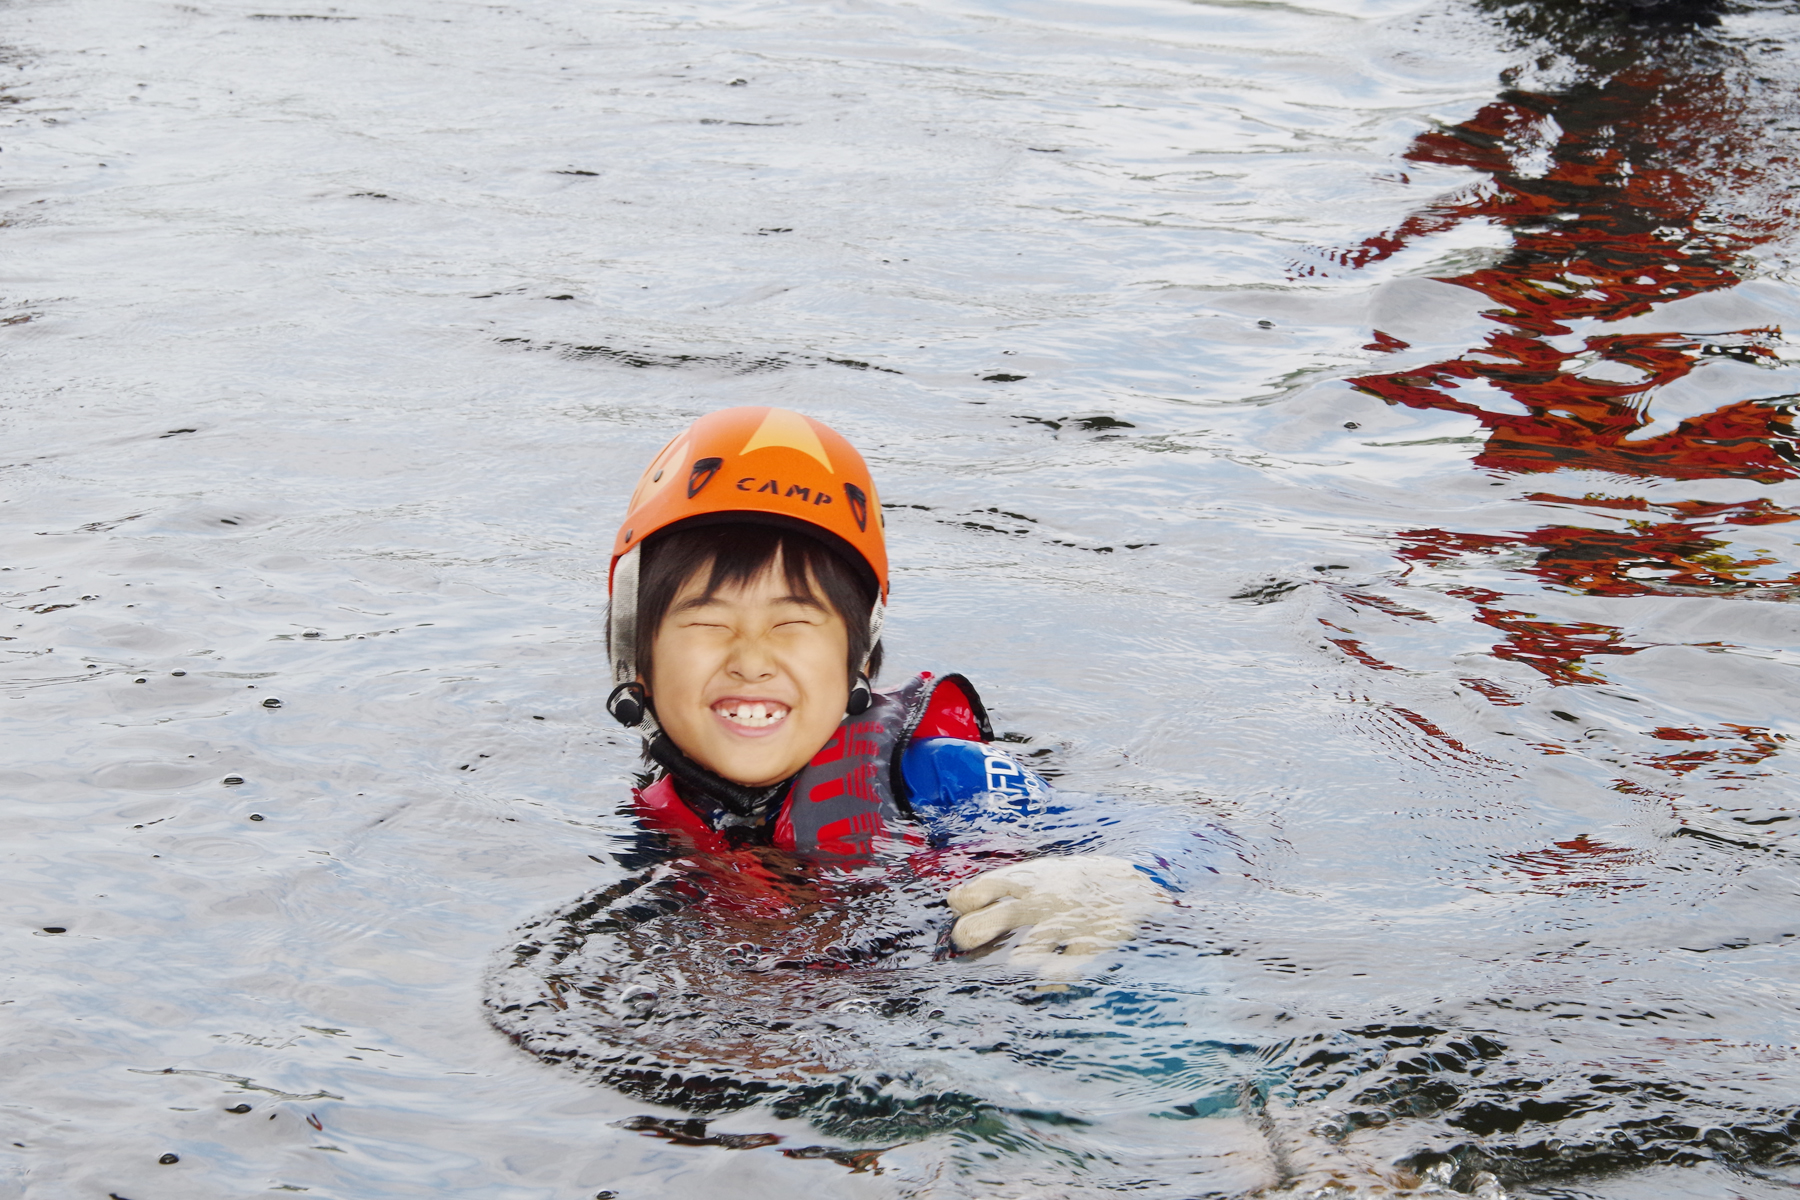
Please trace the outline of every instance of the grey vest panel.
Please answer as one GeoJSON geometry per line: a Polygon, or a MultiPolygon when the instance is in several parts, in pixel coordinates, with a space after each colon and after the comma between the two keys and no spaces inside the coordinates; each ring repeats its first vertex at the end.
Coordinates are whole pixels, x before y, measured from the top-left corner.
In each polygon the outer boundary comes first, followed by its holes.
{"type": "MultiPolygon", "coordinates": [[[[779,824],[790,827],[794,851],[808,856],[868,858],[874,841],[898,830],[905,820],[893,793],[892,778],[900,738],[909,720],[909,705],[893,696],[877,693],[869,710],[840,724],[831,739],[794,780],[779,824]]],[[[777,828],[776,844],[787,844],[788,829],[777,828]]]]}

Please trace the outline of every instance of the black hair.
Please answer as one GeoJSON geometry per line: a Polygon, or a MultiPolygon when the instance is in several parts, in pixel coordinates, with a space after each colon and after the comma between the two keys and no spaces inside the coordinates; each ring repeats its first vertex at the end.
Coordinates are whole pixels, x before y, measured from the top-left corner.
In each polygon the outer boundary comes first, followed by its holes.
{"type": "Polygon", "coordinates": [[[760,522],[729,522],[683,526],[648,539],[641,548],[637,613],[637,669],[642,678],[650,680],[655,634],[679,591],[703,570],[708,571],[704,595],[709,598],[725,587],[746,585],[769,569],[779,557],[786,583],[795,594],[814,596],[843,618],[848,636],[847,673],[852,684],[867,660],[866,673],[871,679],[879,672],[884,650],[878,641],[871,647],[869,622],[877,594],[872,572],[863,563],[851,561],[820,540],[793,528],[760,522]]]}

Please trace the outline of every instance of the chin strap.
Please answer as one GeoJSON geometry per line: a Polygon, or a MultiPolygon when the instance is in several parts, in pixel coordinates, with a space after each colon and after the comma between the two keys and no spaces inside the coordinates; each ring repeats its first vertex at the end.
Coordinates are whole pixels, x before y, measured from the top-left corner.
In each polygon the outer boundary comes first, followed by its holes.
{"type": "Polygon", "coordinates": [[[660,730],[647,746],[647,754],[675,778],[685,796],[705,797],[720,805],[729,815],[718,825],[761,824],[791,781],[785,780],[764,788],[753,788],[735,783],[696,763],[685,754],[660,730]]]}

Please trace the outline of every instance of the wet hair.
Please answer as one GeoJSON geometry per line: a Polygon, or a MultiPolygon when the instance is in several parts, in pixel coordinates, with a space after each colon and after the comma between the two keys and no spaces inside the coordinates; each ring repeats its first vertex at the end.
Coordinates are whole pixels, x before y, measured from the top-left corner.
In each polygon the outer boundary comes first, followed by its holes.
{"type": "Polygon", "coordinates": [[[878,672],[884,654],[880,643],[870,646],[869,620],[877,594],[872,572],[860,563],[854,564],[819,540],[793,529],[759,522],[732,522],[680,527],[646,541],[641,550],[637,620],[637,667],[643,679],[651,679],[654,635],[680,590],[703,571],[708,571],[703,595],[710,598],[723,588],[746,585],[772,567],[779,557],[786,583],[794,594],[817,598],[843,619],[848,635],[847,674],[853,682],[867,657],[867,673],[872,679],[878,672]]]}

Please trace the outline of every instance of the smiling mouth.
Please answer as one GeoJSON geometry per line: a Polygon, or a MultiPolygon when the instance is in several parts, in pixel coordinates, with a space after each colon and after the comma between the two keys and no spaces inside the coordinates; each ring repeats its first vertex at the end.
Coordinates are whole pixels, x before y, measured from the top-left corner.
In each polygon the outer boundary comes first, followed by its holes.
{"type": "Polygon", "coordinates": [[[777,701],[723,700],[712,706],[712,711],[724,720],[748,729],[765,729],[777,724],[787,717],[791,710],[789,706],[777,701]]]}

